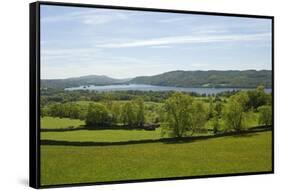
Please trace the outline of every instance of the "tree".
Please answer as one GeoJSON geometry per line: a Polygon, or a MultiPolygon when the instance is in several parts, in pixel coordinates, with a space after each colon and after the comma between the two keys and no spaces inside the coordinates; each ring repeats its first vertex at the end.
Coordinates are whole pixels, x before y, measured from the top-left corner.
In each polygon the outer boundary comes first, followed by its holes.
{"type": "Polygon", "coordinates": [[[97,103],[90,103],[88,107],[88,112],[86,118],[86,125],[88,126],[97,127],[101,127],[106,125],[110,125],[111,123],[111,119],[108,111],[104,105],[97,103]]]}
{"type": "Polygon", "coordinates": [[[112,99],[113,99],[111,94],[105,94],[104,97],[103,102],[107,109],[110,110],[111,110],[112,106],[113,106],[113,102],[112,99]]]}
{"type": "Polygon", "coordinates": [[[243,91],[241,91],[236,94],[231,96],[230,99],[231,101],[231,99],[237,101],[240,105],[242,107],[243,111],[247,111],[248,110],[247,108],[247,104],[249,100],[249,96],[248,96],[247,92],[243,91]]]}
{"type": "Polygon", "coordinates": [[[136,118],[135,107],[133,103],[131,102],[126,102],[122,107],[121,117],[124,124],[125,125],[131,126],[131,127],[136,124],[136,118]]]}
{"type": "Polygon", "coordinates": [[[211,124],[213,127],[213,132],[215,135],[219,131],[220,125],[220,118],[222,117],[222,113],[223,107],[222,101],[217,95],[215,99],[215,104],[214,108],[213,117],[211,120],[211,124]]]}
{"type": "Polygon", "coordinates": [[[263,86],[258,86],[256,90],[257,96],[257,105],[258,103],[257,107],[268,104],[268,96],[265,91],[265,87],[263,86]]]}
{"type": "Polygon", "coordinates": [[[220,118],[222,113],[223,105],[221,102],[222,101],[216,101],[214,108],[214,116],[218,117],[219,118],[220,118]]]}
{"type": "Polygon", "coordinates": [[[42,118],[46,116],[48,116],[48,109],[45,107],[41,108],[43,107],[40,107],[40,117],[42,117],[42,118]]]}
{"type": "Polygon", "coordinates": [[[73,103],[68,103],[63,106],[65,106],[64,111],[65,111],[64,116],[67,117],[75,119],[78,119],[80,116],[80,109],[81,111],[80,105],[73,103]]]}
{"type": "Polygon", "coordinates": [[[192,107],[193,99],[192,97],[179,92],[176,92],[169,98],[165,101],[164,107],[166,112],[165,123],[163,126],[163,134],[164,134],[169,131],[169,135],[172,136],[178,137],[182,137],[186,135],[187,131],[191,129],[192,121],[192,107]]]}
{"type": "Polygon", "coordinates": [[[144,102],[142,98],[138,98],[134,100],[134,104],[135,104],[137,108],[136,109],[136,124],[141,127],[142,127],[145,122],[144,109],[144,102]]]}
{"type": "Polygon", "coordinates": [[[267,126],[272,125],[272,107],[268,105],[266,105],[258,107],[259,117],[259,124],[263,124],[267,126]]]}
{"type": "Polygon", "coordinates": [[[45,107],[47,110],[47,114],[54,117],[58,117],[63,118],[63,117],[77,119],[85,119],[85,108],[82,106],[78,104],[74,103],[54,103],[56,104],[52,104],[46,107],[45,105],[45,107]]]}
{"type": "Polygon", "coordinates": [[[60,117],[60,118],[64,117],[64,106],[63,108],[62,104],[58,103],[57,103],[50,105],[49,110],[50,117],[51,116],[56,117],[60,117]]]}
{"type": "Polygon", "coordinates": [[[213,133],[216,134],[218,133],[220,126],[220,120],[219,122],[220,116],[219,114],[216,110],[214,113],[214,117],[212,118],[211,123],[213,127],[213,133]]]}
{"type": "Polygon", "coordinates": [[[245,122],[244,115],[245,103],[247,99],[244,93],[239,93],[230,97],[226,106],[224,110],[224,117],[228,127],[228,129],[237,131],[241,131],[244,127],[245,122]]]}
{"type": "Polygon", "coordinates": [[[46,97],[44,96],[40,96],[40,108],[42,108],[46,106],[48,102],[46,97]]]}
{"type": "Polygon", "coordinates": [[[118,123],[120,120],[121,108],[119,103],[117,102],[113,102],[111,106],[111,110],[110,110],[112,117],[112,121],[116,123],[118,123]]]}
{"type": "Polygon", "coordinates": [[[264,89],[264,86],[259,86],[255,89],[257,90],[249,91],[248,92],[249,100],[247,104],[247,108],[249,109],[254,108],[255,110],[259,107],[263,105],[271,105],[272,100],[271,99],[271,94],[267,94],[264,89]]]}
{"type": "Polygon", "coordinates": [[[211,119],[214,115],[214,107],[213,98],[211,97],[209,97],[209,106],[208,115],[208,119],[211,119]]]}
{"type": "MultiPolygon", "coordinates": [[[[203,103],[198,101],[194,101],[192,105],[191,114],[191,121],[190,125],[191,135],[193,135],[193,133],[201,131],[204,127],[205,124],[207,120],[208,115],[203,103]]],[[[214,114],[213,112],[212,114],[214,114]]]]}

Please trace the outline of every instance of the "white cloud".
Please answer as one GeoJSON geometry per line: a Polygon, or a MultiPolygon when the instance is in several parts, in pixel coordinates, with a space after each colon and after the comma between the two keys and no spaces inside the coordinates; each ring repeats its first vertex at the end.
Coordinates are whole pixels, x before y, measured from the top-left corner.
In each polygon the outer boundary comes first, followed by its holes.
{"type": "Polygon", "coordinates": [[[166,72],[169,70],[173,70],[174,66],[172,65],[166,65],[159,63],[156,61],[151,61],[147,62],[144,60],[139,59],[123,58],[114,58],[111,60],[99,60],[91,61],[87,64],[73,64],[69,63],[62,66],[58,64],[47,65],[42,63],[41,70],[41,78],[48,79],[57,79],[73,77],[77,77],[81,76],[94,74],[95,75],[106,75],[110,77],[117,78],[131,78],[137,76],[149,75],[153,75],[158,74],[162,72],[166,72]],[[130,60],[130,62],[118,62],[121,60],[130,60]],[[141,64],[144,63],[146,64],[141,64]]]}
{"type": "Polygon", "coordinates": [[[92,74],[101,75],[105,75],[116,78],[128,78],[133,77],[145,74],[150,75],[157,74],[162,71],[164,72],[167,71],[167,68],[172,69],[174,65],[163,63],[161,60],[148,58],[139,58],[131,56],[117,56],[103,51],[99,49],[92,48],[62,49],[53,49],[43,48],[43,51],[41,51],[41,78],[45,79],[49,79],[75,77],[92,74]]]}
{"type": "Polygon", "coordinates": [[[41,18],[42,22],[50,23],[59,22],[64,22],[73,21],[80,22],[84,24],[90,24],[92,25],[103,24],[118,20],[123,20],[128,19],[128,15],[118,12],[113,11],[115,10],[104,10],[98,9],[100,10],[95,9],[97,10],[88,10],[72,12],[58,15],[54,16],[49,16],[43,17],[41,18]]]}
{"type": "Polygon", "coordinates": [[[258,34],[248,34],[226,35],[216,35],[184,36],[178,36],[166,37],[150,39],[140,40],[132,40],[131,42],[117,43],[113,43],[101,44],[96,47],[109,48],[119,48],[136,47],[157,46],[165,45],[182,44],[187,44],[204,43],[225,42],[249,41],[251,41],[263,39],[270,36],[272,34],[268,33],[260,33],[258,34]]]}
{"type": "Polygon", "coordinates": [[[184,16],[186,17],[167,18],[165,19],[161,19],[157,22],[164,23],[168,23],[183,22],[194,22],[197,20],[192,17],[184,16]]]}
{"type": "Polygon", "coordinates": [[[153,46],[149,47],[152,48],[155,49],[153,48],[158,49],[162,49],[171,48],[174,46],[164,45],[155,45],[157,46],[153,46]]]}

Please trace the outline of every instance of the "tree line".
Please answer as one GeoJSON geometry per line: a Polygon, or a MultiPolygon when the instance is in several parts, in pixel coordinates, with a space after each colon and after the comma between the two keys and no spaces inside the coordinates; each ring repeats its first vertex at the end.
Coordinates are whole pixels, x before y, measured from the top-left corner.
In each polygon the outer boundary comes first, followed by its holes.
{"type": "MultiPolygon", "coordinates": [[[[140,97],[145,101],[157,102],[162,103],[174,93],[173,91],[145,91],[131,90],[125,91],[103,92],[92,91],[86,90],[81,90],[69,91],[47,88],[49,89],[41,89],[41,93],[40,95],[41,99],[40,103],[42,108],[43,107],[50,104],[57,103],[63,103],[79,101],[90,101],[101,102],[105,99],[109,98],[116,101],[123,100],[123,101],[130,100],[140,97]]],[[[221,97],[225,97],[227,98],[234,94],[238,92],[238,90],[233,90],[217,93],[216,96],[221,97]]],[[[184,92],[182,93],[187,94],[193,97],[208,97],[215,96],[214,94],[204,94],[206,93],[201,94],[194,92],[184,92]]]]}
{"type": "Polygon", "coordinates": [[[169,98],[166,101],[164,105],[165,113],[164,132],[169,134],[170,136],[181,137],[195,134],[193,133],[202,131],[207,121],[211,122],[215,135],[218,131],[224,121],[225,127],[222,132],[229,131],[234,131],[239,132],[245,129],[246,125],[246,113],[250,111],[257,112],[259,113],[259,124],[268,126],[272,124],[272,105],[271,94],[266,94],[263,87],[259,86],[255,91],[241,91],[229,97],[226,103],[222,104],[220,100],[214,101],[210,99],[208,108],[205,107],[201,101],[196,101],[193,97],[178,92],[174,94],[169,98]]]}
{"type": "Polygon", "coordinates": [[[212,126],[212,130],[215,134],[221,131],[222,125],[226,126],[223,131],[240,131],[245,129],[247,113],[251,111],[259,114],[259,123],[265,125],[272,125],[272,118],[271,95],[264,92],[264,87],[260,86],[255,90],[249,91],[240,91],[224,99],[220,96],[212,97],[202,100],[185,93],[177,92],[170,94],[159,107],[154,106],[146,107],[143,96],[136,96],[132,99],[128,101],[113,101],[111,96],[104,96],[103,100],[85,105],[81,105],[74,102],[56,103],[41,107],[41,116],[63,117],[77,119],[85,120],[87,126],[92,127],[101,127],[115,125],[121,125],[133,128],[134,127],[142,127],[147,121],[148,114],[153,115],[153,123],[161,123],[163,134],[167,134],[171,136],[178,137],[193,135],[194,133],[206,131],[205,126],[206,122],[210,122],[212,126]]]}
{"type": "Polygon", "coordinates": [[[55,117],[76,119],[85,120],[87,126],[96,127],[100,127],[114,125],[121,123],[126,126],[131,127],[142,127],[145,122],[144,100],[141,97],[133,99],[132,101],[127,101],[123,103],[119,103],[118,101],[113,101],[109,99],[104,99],[103,102],[93,102],[88,105],[80,105],[76,103],[57,103],[41,108],[41,117],[48,116],[55,117]]]}

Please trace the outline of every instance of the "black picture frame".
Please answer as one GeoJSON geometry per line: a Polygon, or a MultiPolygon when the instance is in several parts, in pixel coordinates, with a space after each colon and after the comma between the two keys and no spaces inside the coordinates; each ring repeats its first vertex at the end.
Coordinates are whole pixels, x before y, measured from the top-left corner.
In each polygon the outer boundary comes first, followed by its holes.
{"type": "Polygon", "coordinates": [[[170,180],[192,179],[197,178],[225,177],[230,176],[256,175],[261,174],[274,174],[274,16],[239,14],[228,13],[208,12],[195,11],[179,10],[165,9],[121,6],[101,5],[71,3],[54,2],[40,1],[29,4],[29,36],[30,42],[29,57],[30,61],[29,98],[29,122],[30,126],[29,131],[29,185],[34,188],[43,188],[77,186],[91,185],[110,184],[130,183],[141,182],[163,181],[170,180]],[[272,40],[271,39],[272,45],[271,59],[272,67],[272,131],[272,170],[270,171],[253,172],[243,173],[227,174],[209,175],[193,176],[179,177],[165,178],[147,179],[129,180],[119,181],[84,183],[71,184],[47,185],[42,186],[40,183],[40,114],[40,5],[64,6],[71,7],[101,8],[110,9],[142,11],[174,13],[182,13],[204,15],[211,15],[235,17],[257,18],[270,19],[272,28],[271,32],[272,40]]]}

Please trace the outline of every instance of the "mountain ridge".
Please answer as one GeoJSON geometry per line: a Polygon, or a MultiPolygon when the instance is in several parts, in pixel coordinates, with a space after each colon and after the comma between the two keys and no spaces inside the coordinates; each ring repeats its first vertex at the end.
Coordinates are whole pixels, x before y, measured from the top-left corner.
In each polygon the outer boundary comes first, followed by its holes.
{"type": "Polygon", "coordinates": [[[121,84],[127,81],[126,79],[116,79],[109,77],[105,75],[84,75],[86,76],[74,77],[63,79],[42,79],[41,82],[41,88],[57,88],[62,89],[66,88],[73,87],[92,85],[104,85],[117,84],[121,84]]]}
{"type": "Polygon", "coordinates": [[[144,76],[136,77],[129,82],[139,84],[145,84],[165,86],[188,87],[237,87],[242,88],[251,87],[255,87],[259,85],[263,85],[267,87],[271,87],[272,86],[271,82],[272,74],[271,70],[242,70],[244,71],[238,70],[230,70],[222,71],[218,70],[200,71],[201,70],[196,71],[192,71],[176,70],[177,71],[172,71],[152,76],[144,76]]]}
{"type": "Polygon", "coordinates": [[[138,76],[131,79],[117,79],[109,77],[105,75],[87,75],[78,77],[74,77],[63,79],[41,79],[41,88],[65,88],[82,86],[93,85],[103,85],[126,84],[144,84],[164,86],[185,87],[206,87],[225,88],[229,87],[238,88],[254,88],[259,85],[263,85],[267,88],[271,88],[272,84],[272,70],[255,70],[250,70],[212,70],[204,71],[200,70],[192,71],[177,70],[166,72],[159,74],[151,76],[138,76]]]}

